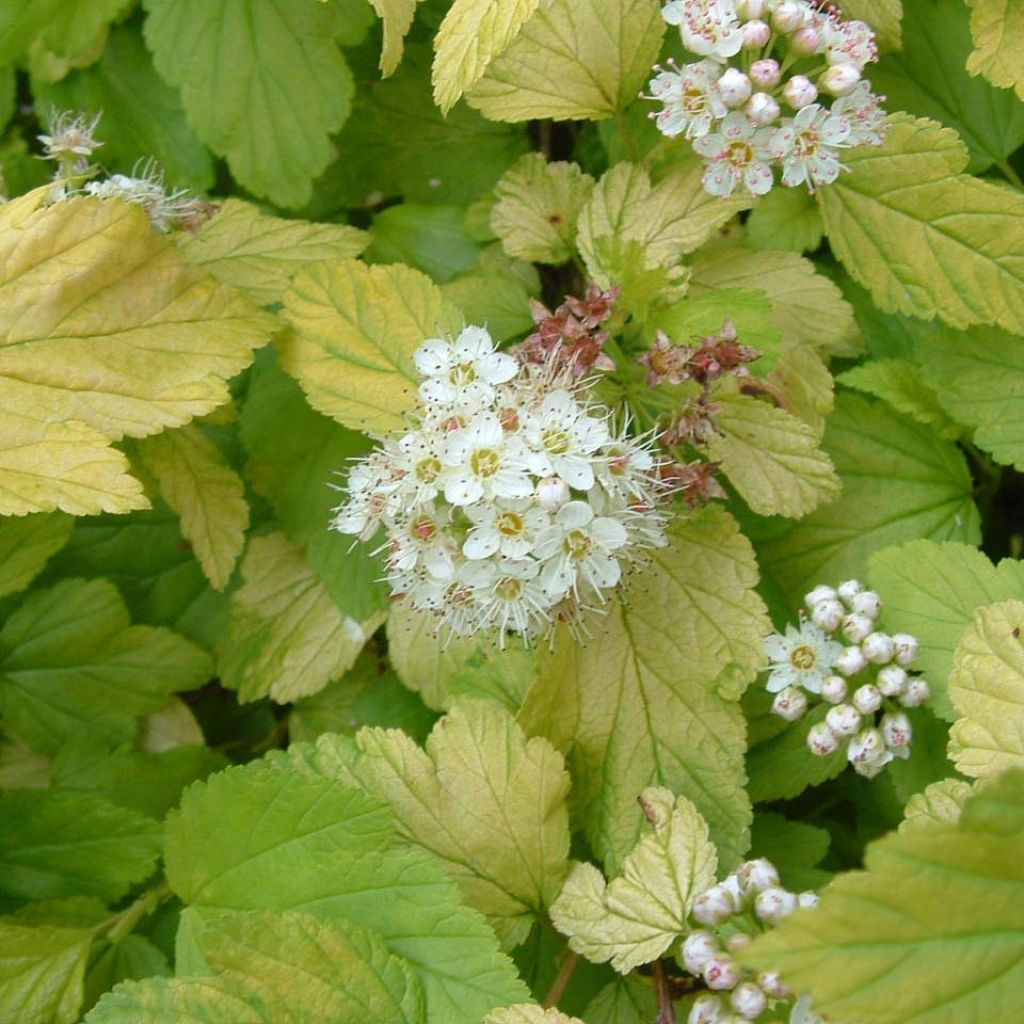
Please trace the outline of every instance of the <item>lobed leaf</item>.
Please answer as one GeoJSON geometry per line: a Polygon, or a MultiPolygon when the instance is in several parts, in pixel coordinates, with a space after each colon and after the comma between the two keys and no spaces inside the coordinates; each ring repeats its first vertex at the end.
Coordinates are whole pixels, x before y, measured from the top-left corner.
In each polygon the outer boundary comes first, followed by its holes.
{"type": "Polygon", "coordinates": [[[981,74],[998,87],[1013,87],[1020,98],[1024,101],[1024,77],[1019,60],[1021,47],[1024,43],[1024,4],[1019,0],[966,0],[971,11],[970,27],[975,46],[967,61],[967,71],[973,75],[981,74]]]}
{"type": "Polygon", "coordinates": [[[48,559],[66,543],[73,528],[73,519],[57,513],[0,519],[0,597],[22,590],[41,572],[48,559]]]}
{"type": "Polygon", "coordinates": [[[25,927],[8,920],[0,924],[0,1018],[25,1024],[76,1024],[84,996],[83,983],[93,938],[92,929],[52,927],[25,927]]]}

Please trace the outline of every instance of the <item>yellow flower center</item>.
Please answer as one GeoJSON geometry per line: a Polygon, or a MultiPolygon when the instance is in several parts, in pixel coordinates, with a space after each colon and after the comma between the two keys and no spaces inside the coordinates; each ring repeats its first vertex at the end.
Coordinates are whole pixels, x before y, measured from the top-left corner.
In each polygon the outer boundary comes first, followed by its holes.
{"type": "Polygon", "coordinates": [[[448,375],[450,383],[455,386],[464,386],[469,384],[476,380],[476,373],[475,368],[472,363],[462,363],[454,367],[450,370],[448,375]]]}
{"type": "Polygon", "coordinates": [[[817,662],[817,657],[813,648],[806,644],[801,644],[793,648],[789,655],[789,659],[791,666],[799,671],[809,671],[813,669],[817,662]]]}
{"type": "Polygon", "coordinates": [[[504,511],[496,518],[496,527],[499,533],[506,537],[513,538],[521,537],[525,530],[525,523],[522,517],[517,513],[510,511],[504,511]]]}
{"type": "Polygon", "coordinates": [[[559,427],[547,427],[542,433],[542,442],[546,451],[552,454],[561,455],[569,451],[571,447],[571,438],[567,431],[559,427]]]}
{"type": "Polygon", "coordinates": [[[520,597],[523,591],[524,587],[522,580],[512,577],[500,579],[495,587],[495,594],[504,601],[515,601],[520,597]]]}
{"type": "Polygon", "coordinates": [[[578,561],[587,557],[593,549],[593,542],[589,535],[580,529],[574,529],[567,532],[563,542],[564,551],[574,560],[578,561]]]}
{"type": "Polygon", "coordinates": [[[488,478],[497,474],[501,467],[501,458],[499,452],[493,449],[481,448],[473,452],[470,458],[470,467],[473,474],[479,477],[488,478]]]}
{"type": "Polygon", "coordinates": [[[425,483],[430,483],[434,482],[442,471],[442,464],[438,458],[431,456],[420,461],[415,468],[415,474],[418,480],[425,483]]]}
{"type": "Polygon", "coordinates": [[[727,147],[728,159],[734,166],[741,167],[749,166],[755,159],[755,154],[753,146],[749,142],[742,140],[731,142],[727,147]]]}

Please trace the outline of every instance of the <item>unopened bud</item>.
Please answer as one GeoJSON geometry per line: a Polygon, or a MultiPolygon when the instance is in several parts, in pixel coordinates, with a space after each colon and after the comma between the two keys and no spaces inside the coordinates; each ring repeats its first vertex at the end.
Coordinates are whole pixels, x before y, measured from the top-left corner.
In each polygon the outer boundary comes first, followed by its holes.
{"type": "Polygon", "coordinates": [[[751,20],[741,26],[740,31],[742,42],[742,50],[760,50],[767,44],[771,37],[771,27],[762,20],[751,20]]]}
{"type": "Polygon", "coordinates": [[[748,894],[755,894],[779,884],[779,874],[774,865],[767,858],[759,858],[743,863],[737,871],[742,888],[748,894]]]}
{"type": "Polygon", "coordinates": [[[859,644],[872,632],[874,625],[873,620],[866,616],[850,613],[843,618],[842,625],[842,631],[848,641],[853,644],[859,644]]]}
{"type": "Polygon", "coordinates": [[[758,918],[769,923],[777,923],[787,916],[793,913],[798,907],[797,895],[779,887],[772,887],[760,893],[755,900],[754,911],[758,918]]]}
{"type": "Polygon", "coordinates": [[[826,757],[836,752],[840,746],[840,738],[829,727],[825,722],[818,722],[809,729],[806,742],[811,752],[815,755],[821,757],[826,757]]]}
{"type": "Polygon", "coordinates": [[[777,693],[772,704],[771,709],[774,714],[788,722],[798,721],[805,713],[808,705],[807,698],[803,690],[793,686],[789,686],[777,693]]]}
{"type": "Polygon", "coordinates": [[[837,675],[830,675],[823,680],[821,687],[821,696],[823,700],[830,704],[838,704],[845,700],[848,692],[848,688],[846,680],[837,675]]]}
{"type": "Polygon", "coordinates": [[[923,678],[914,678],[909,681],[898,699],[903,706],[911,708],[920,706],[928,701],[931,695],[930,686],[923,678]]]}
{"type": "Polygon", "coordinates": [[[730,998],[730,1005],[739,1015],[747,1020],[754,1020],[761,1015],[767,1007],[767,997],[763,990],[756,984],[752,982],[743,982],[734,989],[730,998]]]}
{"type": "Polygon", "coordinates": [[[741,978],[741,970],[732,958],[725,954],[719,954],[711,959],[704,967],[702,975],[709,988],[715,990],[729,990],[735,987],[741,978]]]}
{"type": "Polygon", "coordinates": [[[894,656],[897,663],[905,667],[911,665],[917,655],[919,648],[919,642],[916,637],[908,634],[901,633],[893,635],[894,651],[894,656]]]}
{"type": "Polygon", "coordinates": [[[818,83],[821,90],[835,96],[845,95],[852,91],[861,78],[861,72],[855,65],[846,63],[831,66],[818,78],[818,83]]]}
{"type": "Polygon", "coordinates": [[[793,34],[790,46],[792,51],[801,56],[806,56],[816,53],[822,45],[822,39],[820,34],[814,27],[804,27],[793,34]]]}
{"type": "Polygon", "coordinates": [[[810,610],[819,604],[825,601],[837,600],[838,596],[834,588],[826,585],[818,585],[811,591],[805,595],[805,601],[806,607],[810,610]]]}
{"type": "Polygon", "coordinates": [[[763,17],[767,10],[768,4],[767,0],[736,0],[735,6],[737,17],[742,21],[747,21],[753,19],[759,19],[763,17]]]}
{"type": "Polygon", "coordinates": [[[788,998],[791,990],[785,985],[781,981],[779,973],[774,971],[759,973],[756,978],[757,983],[768,996],[773,999],[783,999],[788,998]]]}
{"type": "Polygon", "coordinates": [[[796,75],[789,79],[783,89],[783,95],[789,105],[798,111],[811,104],[816,100],[818,93],[816,85],[803,75],[796,75]]]}
{"type": "Polygon", "coordinates": [[[784,0],[784,2],[778,5],[772,13],[772,25],[778,32],[786,34],[792,33],[803,27],[808,19],[808,10],[803,4],[789,0],[784,0]]]}
{"type": "Polygon", "coordinates": [[[837,592],[839,596],[848,606],[852,606],[852,602],[855,597],[864,591],[863,585],[857,579],[850,579],[840,583],[837,588],[837,592]]]}
{"type": "Polygon", "coordinates": [[[719,887],[727,894],[731,901],[734,913],[738,913],[742,912],[746,905],[747,900],[737,872],[732,872],[724,879],[719,883],[719,887]]]}
{"type": "Polygon", "coordinates": [[[862,643],[862,650],[869,661],[875,664],[883,665],[892,661],[895,651],[895,645],[892,637],[883,633],[875,632],[868,635],[862,643]]]}
{"type": "Polygon", "coordinates": [[[846,677],[850,677],[859,673],[868,665],[867,660],[859,646],[850,646],[845,648],[835,663],[835,667],[838,672],[846,677]]]}
{"type": "Polygon", "coordinates": [[[779,117],[780,111],[778,103],[774,98],[763,92],[757,92],[752,95],[744,109],[748,118],[753,124],[762,127],[772,124],[779,117]]]}
{"type": "Polygon", "coordinates": [[[848,760],[854,764],[865,764],[872,761],[885,750],[885,742],[881,731],[876,728],[870,727],[862,730],[851,741],[847,753],[848,760]]]}
{"type": "Polygon", "coordinates": [[[693,1004],[687,1019],[688,1024],[721,1024],[725,1013],[724,1005],[721,997],[705,994],[697,998],[693,1004]]]}
{"type": "Polygon", "coordinates": [[[813,623],[826,632],[835,632],[845,616],[845,608],[837,599],[820,601],[811,610],[810,616],[813,623]]]}
{"type": "Polygon", "coordinates": [[[701,974],[706,964],[721,951],[721,947],[715,935],[709,931],[699,930],[689,934],[684,941],[682,947],[683,964],[687,970],[696,975],[701,974]]]}
{"type": "Polygon", "coordinates": [[[876,685],[884,697],[896,697],[903,693],[906,686],[908,677],[906,671],[897,665],[888,665],[879,671],[876,680],[876,685]]]}
{"type": "Polygon", "coordinates": [[[853,706],[863,715],[872,715],[882,706],[882,695],[878,688],[871,684],[865,684],[857,689],[854,693],[852,699],[853,706]]]}
{"type": "Polygon", "coordinates": [[[571,496],[569,485],[562,478],[555,476],[549,476],[539,481],[536,486],[535,496],[538,504],[547,511],[555,512],[569,501],[571,496]]]}
{"type": "Polygon", "coordinates": [[[694,900],[691,913],[694,919],[703,925],[714,926],[724,923],[735,913],[732,898],[721,886],[716,885],[699,894],[694,900]]]}
{"type": "Polygon", "coordinates": [[[781,78],[780,65],[775,59],[767,58],[754,62],[751,66],[749,73],[752,83],[761,88],[772,88],[777,85],[781,78]]]}
{"type": "Polygon", "coordinates": [[[726,942],[726,948],[729,953],[736,954],[750,945],[753,941],[753,936],[740,932],[731,936],[726,942]]]}
{"type": "Polygon", "coordinates": [[[865,590],[858,593],[849,600],[850,609],[856,613],[875,620],[881,611],[882,605],[880,596],[874,591],[865,590]]]}
{"type": "Polygon", "coordinates": [[[830,708],[827,713],[825,721],[832,732],[841,737],[853,736],[861,727],[862,717],[860,713],[853,705],[845,703],[830,708]]]}
{"type": "Polygon", "coordinates": [[[726,105],[730,107],[736,107],[746,102],[750,96],[752,89],[750,79],[742,72],[735,68],[727,68],[717,82],[718,91],[726,105]]]}
{"type": "Polygon", "coordinates": [[[912,740],[913,731],[908,716],[902,712],[892,712],[884,715],[881,720],[880,727],[886,747],[893,749],[900,749],[909,747],[912,740]]]}
{"type": "Polygon", "coordinates": [[[799,909],[812,909],[818,906],[820,899],[817,893],[810,891],[805,891],[798,894],[797,898],[798,902],[799,909]]]}

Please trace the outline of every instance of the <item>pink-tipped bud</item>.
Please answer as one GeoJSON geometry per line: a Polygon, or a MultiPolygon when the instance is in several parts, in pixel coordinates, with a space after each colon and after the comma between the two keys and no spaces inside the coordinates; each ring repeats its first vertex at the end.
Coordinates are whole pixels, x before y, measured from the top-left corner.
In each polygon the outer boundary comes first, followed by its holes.
{"type": "MultiPolygon", "coordinates": [[[[837,599],[822,600],[811,609],[810,617],[812,622],[820,628],[827,632],[835,632],[845,616],[845,608],[837,599]]],[[[778,110],[777,103],[774,108],[778,110]]]]}
{"type": "Polygon", "coordinates": [[[913,731],[908,716],[902,712],[892,712],[884,715],[881,720],[880,726],[886,747],[893,749],[900,749],[909,747],[912,741],[913,731]]]}
{"type": "Polygon", "coordinates": [[[803,75],[796,75],[789,79],[783,89],[783,95],[789,105],[798,111],[810,105],[816,100],[818,93],[816,85],[803,75]]]}
{"type": "Polygon", "coordinates": [[[767,11],[768,5],[767,0],[736,0],[735,8],[737,17],[742,21],[748,21],[754,19],[761,19],[767,11]]]}
{"type": "Polygon", "coordinates": [[[720,886],[716,885],[699,894],[694,900],[691,913],[694,919],[701,924],[713,927],[723,923],[731,917],[735,911],[732,897],[720,886]]]}
{"type": "Polygon", "coordinates": [[[767,858],[758,858],[742,864],[737,871],[741,886],[747,895],[756,894],[779,884],[779,874],[774,865],[767,858]]]}
{"type": "Polygon", "coordinates": [[[699,930],[689,934],[682,944],[682,954],[683,964],[688,971],[696,975],[701,974],[707,963],[714,957],[721,952],[721,946],[715,935],[709,931],[699,930]]]}
{"type": "Polygon", "coordinates": [[[779,887],[772,887],[759,894],[755,900],[754,911],[757,917],[763,921],[770,923],[777,923],[787,916],[793,913],[798,907],[797,895],[779,887]]]}
{"type": "Polygon", "coordinates": [[[888,697],[897,697],[904,692],[908,678],[906,671],[897,665],[888,665],[879,671],[876,680],[876,685],[883,696],[888,697]]]}
{"type": "Polygon", "coordinates": [[[708,987],[713,990],[731,990],[739,983],[741,975],[741,970],[731,957],[725,954],[719,954],[711,959],[704,967],[702,975],[708,987]]]}
{"type": "Polygon", "coordinates": [[[877,757],[885,751],[885,740],[880,730],[872,726],[861,731],[851,740],[847,753],[848,760],[855,765],[861,765],[874,762],[877,757]]]}
{"type": "Polygon", "coordinates": [[[791,990],[785,985],[781,981],[779,973],[774,971],[759,973],[756,978],[757,983],[768,996],[773,999],[785,999],[791,994],[791,990]]]}
{"type": "Polygon", "coordinates": [[[843,618],[842,625],[842,630],[849,643],[858,644],[865,639],[872,632],[874,624],[872,618],[854,613],[850,613],[843,618]]]}
{"type": "Polygon", "coordinates": [[[900,633],[893,636],[894,650],[894,656],[897,663],[905,667],[911,665],[918,653],[919,647],[919,641],[912,635],[900,633]]]}
{"type": "Polygon", "coordinates": [[[800,56],[807,56],[818,52],[824,42],[820,34],[815,28],[807,26],[794,33],[790,44],[791,50],[800,56]]]}
{"type": "Polygon", "coordinates": [[[798,894],[797,898],[799,909],[812,909],[818,906],[820,899],[817,893],[810,891],[805,891],[798,894]]]}
{"type": "Polygon", "coordinates": [[[807,744],[812,754],[821,757],[828,757],[839,749],[841,743],[840,739],[825,722],[819,722],[810,728],[807,735],[807,744]]]}
{"type": "Polygon", "coordinates": [[[771,37],[771,27],[762,20],[751,20],[741,26],[740,31],[742,42],[742,50],[760,50],[767,44],[771,37]]]}
{"type": "Polygon", "coordinates": [[[830,675],[823,680],[821,687],[821,696],[823,700],[830,704],[838,704],[842,702],[846,699],[848,691],[848,686],[846,681],[843,677],[836,675],[830,675]]]}
{"type": "Polygon", "coordinates": [[[863,590],[850,598],[849,603],[851,609],[854,613],[862,615],[875,620],[881,611],[882,605],[881,598],[875,591],[863,590]]]}
{"type": "Polygon", "coordinates": [[[825,601],[837,600],[838,596],[834,588],[826,585],[818,585],[811,591],[805,595],[805,605],[810,611],[817,605],[825,601]]]}
{"type": "Polygon", "coordinates": [[[770,125],[778,118],[780,111],[779,105],[774,98],[764,92],[757,92],[752,95],[745,108],[745,112],[752,123],[760,127],[770,125]]]}
{"type": "Polygon", "coordinates": [[[853,705],[844,703],[830,708],[827,713],[825,721],[832,732],[841,737],[853,736],[860,728],[862,723],[862,715],[853,705]]]}
{"type": "MultiPolygon", "coordinates": [[[[767,58],[754,62],[751,66],[749,73],[751,80],[755,86],[762,88],[772,88],[778,84],[781,76],[779,63],[773,59],[767,58]]],[[[815,588],[819,590],[824,588],[815,588]]]]}
{"type": "Polygon", "coordinates": [[[767,1007],[767,997],[763,990],[756,984],[748,981],[740,984],[733,991],[730,997],[730,1004],[733,1010],[746,1020],[754,1020],[760,1016],[767,1007]]]}
{"type": "Polygon", "coordinates": [[[809,10],[803,4],[789,0],[784,0],[784,2],[778,5],[773,12],[771,17],[772,25],[776,31],[785,34],[793,33],[803,27],[809,19],[809,10]]]}
{"type": "Polygon", "coordinates": [[[750,80],[744,73],[735,68],[728,68],[722,74],[717,83],[718,92],[727,106],[736,107],[745,103],[751,94],[752,88],[750,80]]]}
{"type": "Polygon", "coordinates": [[[788,722],[794,722],[800,719],[805,714],[808,704],[806,694],[797,687],[789,686],[777,693],[772,704],[771,712],[788,722]]]}
{"type": "Polygon", "coordinates": [[[848,646],[844,650],[835,663],[835,667],[838,672],[848,678],[857,674],[867,666],[867,660],[859,646],[848,646]]]}
{"type": "Polygon", "coordinates": [[[853,706],[863,715],[874,714],[882,706],[882,694],[876,686],[869,684],[865,684],[857,689],[854,693],[852,699],[853,706]]]}
{"type": "Polygon", "coordinates": [[[746,895],[743,889],[737,872],[733,872],[728,875],[719,883],[719,887],[728,895],[732,903],[733,913],[739,913],[743,911],[746,905],[746,895]]]}
{"type": "Polygon", "coordinates": [[[851,579],[840,583],[837,588],[837,592],[839,596],[848,606],[852,606],[852,602],[855,597],[864,591],[864,587],[859,580],[851,579]]]}
{"type": "Polygon", "coordinates": [[[697,998],[693,1004],[687,1019],[688,1024],[721,1024],[725,1016],[725,1011],[722,999],[717,996],[705,994],[697,998]]]}
{"type": "Polygon", "coordinates": [[[923,678],[914,678],[909,681],[899,699],[902,705],[909,708],[918,707],[930,700],[931,693],[929,684],[923,678]]]}
{"type": "Polygon", "coordinates": [[[861,79],[861,72],[854,64],[840,64],[829,67],[818,79],[818,84],[822,91],[835,96],[842,96],[851,92],[861,79]]]}
{"type": "Polygon", "coordinates": [[[538,504],[547,511],[555,512],[570,500],[571,494],[569,486],[562,478],[555,476],[549,476],[539,481],[536,486],[535,497],[538,504]]]}
{"type": "Polygon", "coordinates": [[[873,632],[866,637],[861,645],[865,655],[869,661],[875,664],[883,665],[892,661],[895,653],[895,646],[893,638],[886,634],[878,632],[873,632]]]}

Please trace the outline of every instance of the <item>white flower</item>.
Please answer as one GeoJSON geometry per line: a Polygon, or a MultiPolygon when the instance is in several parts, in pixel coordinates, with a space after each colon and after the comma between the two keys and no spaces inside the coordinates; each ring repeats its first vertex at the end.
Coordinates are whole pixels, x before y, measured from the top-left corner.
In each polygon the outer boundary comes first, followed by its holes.
{"type": "Polygon", "coordinates": [[[482,412],[475,415],[466,427],[453,432],[444,445],[442,460],[446,468],[442,474],[445,499],[454,506],[465,506],[484,499],[529,497],[533,492],[534,484],[529,475],[526,451],[516,438],[507,438],[496,415],[490,412],[482,412]]]}
{"type": "Polygon", "coordinates": [[[426,512],[422,512],[397,525],[391,533],[387,547],[389,568],[400,573],[411,573],[421,568],[434,580],[446,581],[453,578],[455,569],[450,543],[450,537],[445,528],[445,524],[426,512]]]}
{"type": "Polygon", "coordinates": [[[831,672],[832,667],[843,651],[842,645],[827,637],[815,624],[804,621],[799,629],[787,624],[785,636],[777,633],[767,637],[764,643],[764,650],[770,660],[769,669],[770,674],[766,686],[769,693],[776,693],[788,686],[799,686],[812,693],[820,693],[821,683],[831,672]]]}
{"type": "Polygon", "coordinates": [[[495,386],[511,380],[518,372],[518,363],[512,356],[494,351],[494,342],[485,328],[476,326],[466,326],[455,339],[432,338],[425,341],[414,353],[414,361],[418,371],[427,378],[420,386],[419,393],[423,401],[444,406],[461,405],[472,408],[493,400],[495,386]]]}
{"type": "Polygon", "coordinates": [[[715,120],[725,116],[728,111],[715,84],[721,69],[708,60],[684,66],[680,71],[662,71],[650,82],[651,96],[664,104],[664,109],[654,117],[658,130],[668,137],[684,136],[689,139],[698,138],[707,134],[715,120]]]}
{"type": "Polygon", "coordinates": [[[474,560],[487,558],[496,553],[508,558],[521,559],[529,556],[535,538],[541,531],[550,526],[550,515],[527,499],[487,505],[471,505],[466,508],[466,515],[474,525],[467,535],[462,549],[467,558],[474,560]]]}
{"type": "Polygon", "coordinates": [[[728,196],[741,184],[754,195],[763,195],[772,188],[773,178],[769,163],[773,155],[769,145],[771,131],[753,126],[746,116],[738,111],[724,117],[716,131],[695,142],[694,149],[709,160],[703,179],[704,189],[712,195],[728,196]]]}
{"type": "Polygon", "coordinates": [[[848,145],[855,146],[867,144],[877,146],[883,143],[887,116],[880,106],[880,98],[871,92],[870,82],[861,81],[847,94],[838,98],[832,105],[831,111],[833,115],[844,119],[849,127],[848,145]]]}
{"type": "Polygon", "coordinates": [[[847,145],[850,132],[848,121],[814,103],[799,110],[792,121],[771,132],[770,150],[783,164],[782,182],[790,188],[805,184],[811,187],[836,181],[841,168],[836,148],[847,145]]]}
{"type": "Polygon", "coordinates": [[[51,122],[48,134],[42,134],[37,137],[43,144],[45,150],[44,159],[73,162],[81,166],[83,170],[93,152],[104,144],[92,138],[100,119],[100,114],[89,120],[84,113],[75,114],[70,111],[56,112],[51,113],[51,122]]]}
{"type": "Polygon", "coordinates": [[[557,390],[545,395],[537,410],[526,415],[523,433],[533,453],[530,461],[532,470],[540,476],[558,475],[573,488],[587,491],[594,483],[593,453],[610,439],[606,420],[592,416],[565,390],[557,390]]]}
{"type": "Polygon", "coordinates": [[[473,630],[496,628],[499,632],[499,642],[503,642],[505,633],[512,631],[527,635],[532,631],[535,618],[542,620],[551,602],[538,580],[538,563],[534,561],[503,559],[499,561],[476,561],[468,563],[461,577],[471,589],[478,611],[473,630]]]}
{"type": "Polygon", "coordinates": [[[570,592],[576,592],[580,576],[596,593],[615,586],[621,578],[621,565],[614,552],[627,543],[628,535],[622,523],[609,517],[597,517],[588,503],[574,500],[561,507],[555,515],[553,525],[538,536],[534,549],[536,556],[545,563],[541,575],[542,584],[549,595],[561,597],[570,592]]]}
{"type": "Polygon", "coordinates": [[[877,59],[877,47],[874,33],[870,27],[862,21],[857,20],[841,21],[832,16],[823,20],[820,30],[825,46],[824,51],[827,63],[834,66],[849,64],[860,70],[868,63],[877,59]]]}
{"type": "Polygon", "coordinates": [[[742,46],[743,38],[736,12],[734,0],[671,0],[662,9],[663,18],[669,24],[678,25],[683,44],[690,52],[723,61],[737,54],[742,46]]]}

